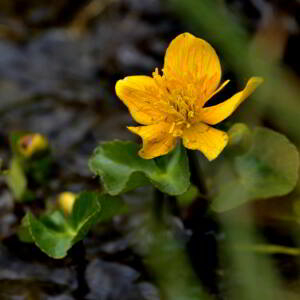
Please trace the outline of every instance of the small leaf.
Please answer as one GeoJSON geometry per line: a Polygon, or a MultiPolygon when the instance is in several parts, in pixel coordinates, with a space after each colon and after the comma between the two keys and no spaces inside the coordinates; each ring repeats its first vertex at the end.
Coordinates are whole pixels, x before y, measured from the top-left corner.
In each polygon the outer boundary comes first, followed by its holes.
{"type": "Polygon", "coordinates": [[[38,220],[30,213],[28,213],[27,216],[29,220],[29,230],[34,241],[37,246],[44,252],[49,256],[53,258],[62,258],[67,255],[67,250],[71,248],[72,245],[73,233],[64,232],[60,232],[47,227],[45,224],[38,220]]]}
{"type": "Polygon", "coordinates": [[[17,232],[18,237],[20,240],[21,241],[25,243],[32,243],[34,242],[30,233],[29,228],[29,218],[27,214],[22,220],[17,232]]]}
{"type": "Polygon", "coordinates": [[[91,221],[95,216],[95,215],[101,211],[101,205],[99,199],[98,201],[99,194],[90,192],[84,192],[79,195],[79,196],[75,201],[71,216],[71,221],[72,227],[76,230],[85,226],[86,222],[91,221]]]}
{"type": "Polygon", "coordinates": [[[267,128],[258,127],[253,132],[253,144],[249,151],[243,155],[237,156],[230,161],[224,161],[221,169],[219,169],[214,179],[214,185],[217,190],[213,198],[212,207],[215,211],[224,211],[235,207],[252,200],[284,195],[290,192],[295,187],[298,178],[299,156],[297,149],[285,136],[267,128]]]}
{"type": "Polygon", "coordinates": [[[74,207],[70,216],[66,218],[62,211],[57,210],[38,219],[30,213],[26,215],[23,222],[24,226],[20,233],[19,237],[29,241],[26,230],[30,233],[32,239],[37,246],[50,257],[57,258],[62,258],[66,256],[69,249],[77,242],[82,239],[94,224],[104,219],[107,220],[113,216],[120,213],[124,209],[124,205],[120,198],[92,192],[82,192],[75,201],[74,207]]]}
{"type": "Polygon", "coordinates": [[[189,180],[190,177],[187,156],[184,148],[179,145],[169,154],[156,159],[146,160],[137,155],[140,146],[132,142],[115,141],[103,143],[97,147],[89,162],[89,166],[92,172],[100,177],[105,189],[109,194],[114,195],[126,192],[147,184],[150,182],[161,191],[171,195],[176,195],[181,194],[186,191],[190,183],[189,180]]]}
{"type": "Polygon", "coordinates": [[[14,196],[18,201],[22,200],[22,199],[25,194],[27,187],[27,180],[20,163],[18,159],[16,158],[15,158],[11,160],[10,168],[6,173],[6,181],[14,196]]]}

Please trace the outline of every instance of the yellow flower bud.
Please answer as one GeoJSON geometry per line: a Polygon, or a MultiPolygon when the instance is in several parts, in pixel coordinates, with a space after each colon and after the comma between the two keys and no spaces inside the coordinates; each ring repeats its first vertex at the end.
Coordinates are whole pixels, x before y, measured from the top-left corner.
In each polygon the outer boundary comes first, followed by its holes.
{"type": "Polygon", "coordinates": [[[252,144],[252,139],[253,139],[251,130],[250,130],[246,124],[240,123],[236,123],[229,129],[228,133],[229,139],[228,143],[228,147],[230,150],[234,155],[242,155],[249,151],[250,148],[252,144]]]}
{"type": "Polygon", "coordinates": [[[48,145],[48,141],[43,135],[35,133],[36,134],[29,134],[22,137],[19,141],[19,151],[23,156],[28,158],[32,156],[36,153],[40,152],[47,149],[49,144],[48,145]]]}
{"type": "Polygon", "coordinates": [[[76,199],[76,195],[74,193],[70,192],[64,192],[59,195],[57,200],[58,202],[59,207],[62,209],[65,215],[70,215],[72,212],[73,207],[76,199]]]}

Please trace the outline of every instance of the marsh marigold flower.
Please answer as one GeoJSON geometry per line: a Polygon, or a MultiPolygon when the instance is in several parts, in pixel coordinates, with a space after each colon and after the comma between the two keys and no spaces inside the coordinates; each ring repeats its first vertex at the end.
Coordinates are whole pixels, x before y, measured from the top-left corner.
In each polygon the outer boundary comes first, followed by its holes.
{"type": "Polygon", "coordinates": [[[204,107],[205,103],[228,84],[229,79],[219,86],[221,78],[221,66],[216,52],[207,42],[188,33],[183,33],[176,37],[169,46],[166,52],[162,76],[156,68],[153,77],[145,76],[130,76],[118,81],[116,85],[116,93],[128,108],[135,121],[146,126],[128,127],[129,130],[143,138],[143,146],[139,153],[142,158],[149,159],[166,154],[175,147],[177,138],[182,138],[184,147],[200,151],[210,160],[216,159],[228,142],[228,137],[227,133],[211,127],[227,118],[262,82],[262,78],[252,77],[248,82],[244,90],[239,92],[226,101],[214,106],[204,107]]]}
{"type": "Polygon", "coordinates": [[[76,198],[76,194],[75,194],[71,192],[61,192],[63,193],[59,194],[58,199],[57,199],[59,207],[62,209],[65,215],[70,215],[72,212],[76,198]]]}
{"type": "Polygon", "coordinates": [[[46,150],[49,146],[47,138],[42,135],[37,133],[32,133],[34,134],[29,134],[22,137],[19,141],[19,150],[20,152],[23,156],[28,158],[39,152],[46,150]]]}

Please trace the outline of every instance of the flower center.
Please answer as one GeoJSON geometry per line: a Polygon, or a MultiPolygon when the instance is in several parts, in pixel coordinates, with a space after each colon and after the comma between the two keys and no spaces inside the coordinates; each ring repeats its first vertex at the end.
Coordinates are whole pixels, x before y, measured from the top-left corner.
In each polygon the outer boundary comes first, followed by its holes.
{"type": "Polygon", "coordinates": [[[184,129],[190,127],[193,122],[195,115],[195,105],[197,98],[197,92],[194,84],[184,84],[180,82],[173,79],[169,79],[164,76],[161,76],[158,72],[157,67],[154,73],[153,72],[153,77],[155,81],[159,91],[159,95],[158,95],[161,100],[161,107],[168,107],[168,113],[170,117],[167,121],[173,121],[171,126],[170,131],[174,136],[181,136],[184,129]]]}

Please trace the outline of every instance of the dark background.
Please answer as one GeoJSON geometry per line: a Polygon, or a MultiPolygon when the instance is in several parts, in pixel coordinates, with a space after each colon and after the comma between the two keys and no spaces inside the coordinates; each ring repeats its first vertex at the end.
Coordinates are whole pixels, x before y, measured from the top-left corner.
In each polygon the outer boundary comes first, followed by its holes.
{"type": "MultiPolygon", "coordinates": [[[[133,122],[124,105],[116,97],[114,87],[117,80],[129,75],[143,74],[150,75],[155,67],[162,67],[165,50],[170,42],[177,34],[187,31],[199,35],[171,2],[160,0],[93,0],[89,1],[67,0],[48,1],[44,0],[1,0],[0,5],[0,156],[6,169],[11,155],[8,139],[10,132],[22,130],[41,133],[49,137],[55,160],[52,179],[47,190],[36,190],[38,201],[55,198],[58,193],[66,190],[77,191],[96,188],[100,185],[92,176],[87,167],[87,161],[93,150],[100,141],[118,139],[136,139],[125,127],[133,122]]],[[[0,299],[46,299],[57,300],[84,299],[76,294],[80,285],[69,258],[59,261],[50,260],[34,246],[20,243],[15,234],[21,215],[35,204],[17,208],[2,178],[0,182],[0,299]]],[[[156,289],[140,258],[130,249],[127,238],[120,234],[122,221],[118,220],[91,234],[85,243],[87,251],[88,267],[85,278],[89,283],[88,299],[149,300],[160,299],[156,289]]],[[[299,85],[300,63],[299,57],[300,49],[299,37],[300,7],[299,1],[228,0],[219,2],[235,20],[237,26],[243,26],[251,39],[260,41],[270,55],[288,69],[294,81],[299,85]]],[[[226,299],[226,290],[217,285],[215,275],[217,266],[216,243],[218,231],[214,219],[204,219],[202,228],[190,245],[190,252],[196,268],[202,269],[199,274],[208,290],[220,299],[226,299]],[[199,242],[207,245],[199,249],[199,242]],[[194,259],[201,253],[202,259],[194,259]]],[[[222,59],[223,79],[231,78],[232,82],[214,101],[224,100],[242,87],[237,80],[238,75],[218,45],[214,45],[210,35],[203,29],[203,37],[215,46],[222,59]]],[[[270,226],[274,221],[269,209],[258,208],[258,226],[262,226],[267,238],[289,244],[289,238],[280,225],[270,226]]],[[[297,265],[300,261],[281,256],[278,263],[280,271],[293,291],[290,299],[299,299],[299,274],[297,265]]],[[[262,116],[260,123],[287,134],[296,144],[300,144],[296,133],[270,118],[262,116]]],[[[193,231],[193,218],[186,220],[193,231]]],[[[294,121],[294,126],[298,126],[299,120],[294,121]]],[[[240,113],[243,117],[243,108],[240,113]]]]}

